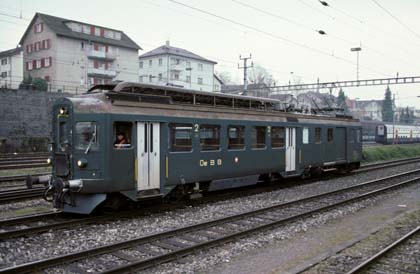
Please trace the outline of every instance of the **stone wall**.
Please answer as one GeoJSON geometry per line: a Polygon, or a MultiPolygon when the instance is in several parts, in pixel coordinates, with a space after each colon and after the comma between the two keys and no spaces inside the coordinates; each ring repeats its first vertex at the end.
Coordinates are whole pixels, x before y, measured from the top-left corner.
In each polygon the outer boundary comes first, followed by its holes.
{"type": "Polygon", "coordinates": [[[51,108],[53,103],[57,98],[65,96],[72,96],[68,94],[43,92],[27,90],[8,90],[0,89],[0,153],[22,152],[41,151],[46,151],[51,134],[51,108]]]}

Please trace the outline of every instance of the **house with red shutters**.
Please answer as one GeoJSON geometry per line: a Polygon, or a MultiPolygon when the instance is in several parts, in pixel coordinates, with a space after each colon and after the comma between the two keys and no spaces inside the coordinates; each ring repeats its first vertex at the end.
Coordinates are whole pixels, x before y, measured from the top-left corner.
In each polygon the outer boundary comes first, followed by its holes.
{"type": "Polygon", "coordinates": [[[20,45],[23,50],[23,77],[42,78],[49,82],[49,90],[73,93],[83,91],[96,84],[105,84],[113,80],[132,81],[138,81],[138,51],[142,48],[122,31],[68,19],[61,18],[41,13],[36,13],[20,41],[20,45]]]}

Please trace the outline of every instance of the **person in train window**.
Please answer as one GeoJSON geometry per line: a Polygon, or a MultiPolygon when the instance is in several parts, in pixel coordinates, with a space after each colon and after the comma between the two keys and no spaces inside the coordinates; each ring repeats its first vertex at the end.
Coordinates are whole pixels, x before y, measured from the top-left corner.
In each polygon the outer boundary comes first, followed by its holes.
{"type": "Polygon", "coordinates": [[[124,133],[122,132],[117,132],[117,137],[114,143],[114,147],[119,149],[129,147],[130,145],[126,138],[124,133]]]}

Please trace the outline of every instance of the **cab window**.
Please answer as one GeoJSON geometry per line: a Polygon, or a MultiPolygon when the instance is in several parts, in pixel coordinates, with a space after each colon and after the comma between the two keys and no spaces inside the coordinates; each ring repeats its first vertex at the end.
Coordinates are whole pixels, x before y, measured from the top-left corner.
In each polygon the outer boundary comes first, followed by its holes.
{"type": "Polygon", "coordinates": [[[117,149],[124,149],[131,148],[132,146],[131,142],[132,130],[132,123],[130,122],[115,122],[114,125],[114,138],[113,147],[117,149]]]}
{"type": "Polygon", "coordinates": [[[97,130],[97,126],[95,122],[77,122],[75,126],[76,148],[79,149],[95,149],[99,146],[97,130]]]}

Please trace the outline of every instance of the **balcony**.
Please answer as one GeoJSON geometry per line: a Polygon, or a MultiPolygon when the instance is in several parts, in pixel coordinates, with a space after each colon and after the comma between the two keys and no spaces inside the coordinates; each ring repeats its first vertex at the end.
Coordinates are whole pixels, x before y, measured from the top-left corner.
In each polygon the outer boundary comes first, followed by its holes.
{"type": "Polygon", "coordinates": [[[116,75],[116,71],[115,71],[111,69],[92,68],[88,68],[87,74],[89,75],[87,76],[96,76],[101,77],[114,78],[116,75]]]}
{"type": "Polygon", "coordinates": [[[87,54],[88,58],[97,59],[107,60],[111,60],[112,61],[116,59],[116,54],[111,52],[107,52],[94,50],[89,50],[87,54]]]}

